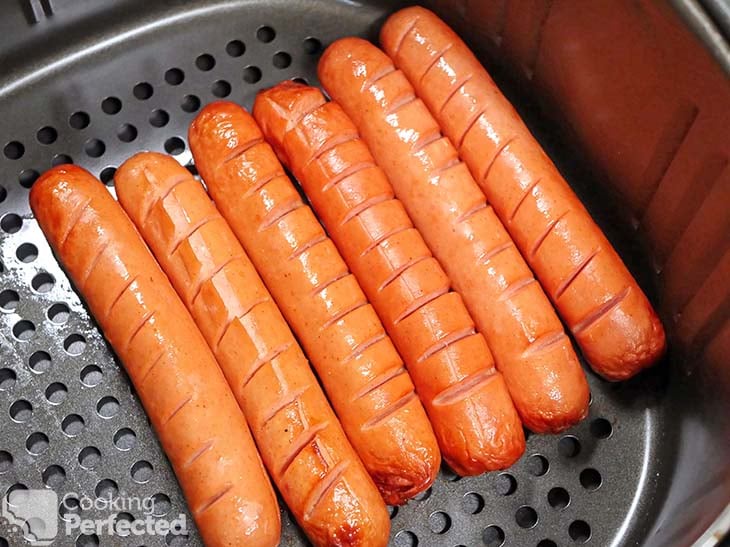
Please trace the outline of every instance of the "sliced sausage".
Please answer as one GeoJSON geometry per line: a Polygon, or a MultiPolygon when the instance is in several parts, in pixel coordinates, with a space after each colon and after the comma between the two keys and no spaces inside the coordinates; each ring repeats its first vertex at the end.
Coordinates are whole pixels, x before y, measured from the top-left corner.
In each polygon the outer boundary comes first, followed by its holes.
{"type": "Polygon", "coordinates": [[[265,464],[284,499],[309,538],[317,545],[386,546],[391,526],[385,505],[376,488],[344,434],[292,333],[235,236],[198,181],[172,157],[155,153],[141,153],[126,161],[116,172],[115,183],[118,199],[140,231],[196,321],[219,363],[249,423],[265,464]]]}
{"type": "Polygon", "coordinates": [[[217,547],[244,545],[273,547],[279,543],[280,519],[276,500],[243,415],[221,371],[196,325],[128,218],[103,185],[89,173],[75,166],[59,166],[45,173],[34,185],[30,194],[31,207],[50,244],[108,340],[124,365],[177,476],[199,530],[206,545],[217,547]]]}
{"type": "Polygon", "coordinates": [[[436,433],[443,457],[456,472],[462,475],[473,475],[510,466],[522,455],[525,445],[523,429],[501,374],[495,370],[491,353],[458,294],[450,290],[449,279],[415,228],[384,174],[357,133],[355,127],[337,103],[327,102],[319,89],[290,82],[285,82],[258,95],[252,113],[280,158],[302,185],[314,209],[381,318],[390,336],[404,360],[436,433]]]}
{"type": "Polygon", "coordinates": [[[587,414],[589,390],[585,376],[568,337],[547,298],[466,167],[449,141],[441,133],[438,125],[403,74],[394,67],[388,56],[364,39],[348,38],[336,42],[327,49],[319,63],[319,77],[331,97],[340,104],[353,121],[425,240],[448,274],[490,347],[523,422],[535,432],[559,431],[581,420],[587,414]]]}
{"type": "Polygon", "coordinates": [[[491,204],[569,327],[594,370],[609,380],[623,380],[653,364],[663,355],[665,348],[664,330],[649,301],[609,242],[514,109],[464,42],[437,16],[425,8],[411,6],[389,17],[380,34],[383,46],[398,68],[402,70],[456,147],[491,204]]]}
{"type": "Polygon", "coordinates": [[[308,355],[351,442],[388,503],[399,504],[428,487],[433,481],[440,465],[440,455],[434,434],[401,359],[360,287],[310,209],[304,203],[253,119],[243,108],[228,102],[217,102],[206,107],[194,121],[190,129],[189,139],[196,165],[219,209],[242,244],[308,355]]]}

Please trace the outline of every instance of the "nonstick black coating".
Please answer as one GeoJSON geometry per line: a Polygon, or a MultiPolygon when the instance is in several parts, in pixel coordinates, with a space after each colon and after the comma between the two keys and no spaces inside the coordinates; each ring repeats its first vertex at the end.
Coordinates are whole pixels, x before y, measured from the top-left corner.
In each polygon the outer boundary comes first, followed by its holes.
{"type": "MultiPolygon", "coordinates": [[[[15,485],[88,495],[153,496],[170,515],[186,511],[178,485],[125,375],[57,263],[29,211],[28,190],[39,173],[58,163],[74,161],[100,177],[113,193],[113,168],[139,150],[167,151],[194,170],[186,140],[187,127],[202,105],[221,97],[250,106],[257,91],[285,79],[299,78],[316,85],[316,64],[323,47],[338,37],[355,34],[373,38],[390,7],[346,1],[278,1],[234,2],[127,2],[128,9],[89,10],[85,15],[67,3],[67,12],[38,15],[39,23],[27,24],[30,32],[42,25],[59,25],[63,30],[44,34],[46,42],[2,58],[8,62],[0,79],[0,258],[0,496],[15,485]]],[[[593,398],[589,419],[560,436],[529,436],[526,453],[517,465],[506,471],[461,480],[445,468],[434,486],[406,506],[391,509],[393,546],[472,546],[632,545],[641,543],[659,513],[678,440],[667,425],[666,369],[658,369],[624,384],[608,384],[589,372],[593,398]]],[[[615,220],[609,200],[591,184],[591,175],[538,119],[535,130],[635,271],[650,284],[651,280],[642,249],[615,220]]],[[[55,545],[200,545],[194,528],[188,538],[95,536],[59,537],[55,545]]],[[[282,545],[305,545],[305,541],[284,509],[282,545]]],[[[19,532],[0,527],[0,547],[21,544],[19,532]]]]}

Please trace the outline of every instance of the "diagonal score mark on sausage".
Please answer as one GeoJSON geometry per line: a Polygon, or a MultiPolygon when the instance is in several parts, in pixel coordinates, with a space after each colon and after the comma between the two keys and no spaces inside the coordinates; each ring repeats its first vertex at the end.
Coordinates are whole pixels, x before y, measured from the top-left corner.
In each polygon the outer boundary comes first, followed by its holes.
{"type": "Polygon", "coordinates": [[[474,75],[473,73],[469,73],[460,80],[455,83],[452,90],[451,89],[444,101],[438,109],[437,117],[443,115],[443,112],[450,102],[467,83],[473,79],[474,75]]]}
{"type": "Polygon", "coordinates": [[[445,173],[454,168],[462,164],[462,162],[456,157],[447,160],[442,166],[432,169],[428,175],[429,181],[433,181],[440,178],[445,175],[445,173]]]}
{"type": "Polygon", "coordinates": [[[370,242],[362,251],[359,256],[362,258],[377,247],[382,243],[388,239],[396,235],[408,230],[414,229],[410,223],[406,225],[398,226],[392,230],[378,237],[370,242]]]}
{"type": "Polygon", "coordinates": [[[190,467],[201,457],[209,450],[215,445],[215,440],[211,439],[203,444],[199,449],[194,452],[188,460],[182,464],[181,469],[184,470],[190,467]]]}
{"type": "Polygon", "coordinates": [[[304,121],[304,119],[313,114],[324,107],[328,102],[321,96],[321,102],[319,102],[315,105],[301,113],[299,113],[296,119],[289,119],[289,114],[292,112],[286,108],[281,106],[276,101],[272,101],[270,105],[278,115],[288,120],[284,132],[285,136],[289,134],[304,121]]]}
{"type": "Polygon", "coordinates": [[[246,154],[250,150],[256,146],[265,142],[265,140],[261,137],[257,137],[236,147],[232,149],[230,153],[223,159],[222,164],[223,165],[227,164],[240,157],[246,154]]]}
{"type": "MultiPolygon", "coordinates": [[[[155,198],[155,199],[146,210],[144,210],[140,216],[142,226],[146,225],[153,210],[157,205],[161,203],[180,185],[191,180],[196,184],[198,184],[196,180],[188,173],[184,173],[173,177],[167,182],[168,186],[166,190],[155,198]]],[[[142,170],[143,175],[149,184],[153,187],[157,188],[160,184],[157,178],[149,168],[145,167],[142,170]]]]}
{"type": "Polygon", "coordinates": [[[369,339],[357,345],[353,351],[342,360],[342,363],[346,363],[357,358],[365,352],[369,348],[382,341],[386,339],[387,337],[385,333],[381,331],[369,339]]]}
{"type": "Polygon", "coordinates": [[[555,291],[553,298],[557,300],[567,291],[570,286],[578,277],[590,264],[599,253],[602,250],[598,247],[576,267],[558,286],[555,291]]]}
{"type": "Polygon", "coordinates": [[[535,277],[529,276],[514,282],[507,287],[497,299],[497,302],[503,302],[509,300],[513,298],[520,292],[531,285],[536,282],[535,277]]]}
{"type": "Polygon", "coordinates": [[[141,319],[138,323],[132,330],[129,338],[125,344],[121,344],[125,352],[129,349],[135,337],[142,329],[154,316],[156,312],[155,310],[151,310],[145,313],[141,319]]]}
{"type": "Polygon", "coordinates": [[[334,467],[328,473],[312,491],[307,501],[303,519],[306,521],[310,518],[316,508],[323,499],[331,487],[343,476],[349,465],[349,461],[345,460],[340,462],[334,467]]]}
{"type": "Polygon", "coordinates": [[[217,353],[222,340],[234,321],[245,318],[256,306],[267,303],[271,300],[266,296],[262,296],[262,297],[252,302],[241,314],[230,317],[223,326],[219,335],[213,345],[213,352],[217,353]]]}
{"type": "Polygon", "coordinates": [[[366,431],[375,427],[384,422],[393,415],[397,413],[412,401],[417,398],[415,391],[411,391],[392,404],[376,414],[363,424],[361,429],[366,431]]]}
{"type": "Polygon", "coordinates": [[[377,289],[378,294],[379,293],[386,289],[391,284],[395,281],[408,269],[433,256],[429,254],[428,255],[414,256],[406,263],[392,271],[382,282],[377,289]]]}
{"type": "Polygon", "coordinates": [[[113,309],[120,300],[129,288],[136,282],[140,275],[135,275],[130,278],[125,284],[110,304],[107,310],[100,315],[103,317],[103,322],[108,321],[110,315],[113,309]]]}
{"type": "Polygon", "coordinates": [[[428,74],[439,62],[448,51],[454,47],[454,43],[452,41],[434,56],[426,67],[425,70],[419,79],[419,86],[423,84],[423,82],[428,74]]]}
{"type": "Polygon", "coordinates": [[[460,402],[465,399],[472,393],[481,388],[496,377],[496,370],[493,366],[492,368],[475,373],[448,387],[434,397],[432,401],[432,406],[446,406],[460,402]]]}
{"type": "Polygon", "coordinates": [[[352,219],[357,216],[358,216],[370,208],[383,202],[393,200],[395,196],[390,192],[389,192],[374,196],[349,209],[340,222],[339,227],[343,226],[352,219]]]}
{"type": "Polygon", "coordinates": [[[325,290],[333,284],[342,279],[352,274],[346,270],[325,281],[320,284],[314,287],[311,293],[311,296],[315,296],[325,290]]]}
{"type": "Polygon", "coordinates": [[[280,467],[279,474],[281,477],[285,474],[304,449],[313,442],[318,434],[329,427],[329,422],[325,421],[303,430],[290,444],[290,453],[285,457],[283,462],[280,467]]]}
{"type": "Polygon", "coordinates": [[[525,203],[527,199],[533,191],[541,181],[543,179],[539,178],[534,181],[528,186],[520,197],[517,203],[508,217],[508,221],[507,222],[511,224],[518,212],[521,206],[525,203]]]}
{"type": "Polygon", "coordinates": [[[100,246],[97,252],[92,259],[86,269],[79,277],[79,281],[78,285],[82,291],[86,291],[87,288],[86,285],[87,282],[104,253],[108,248],[112,240],[108,239],[100,246]]]}
{"type": "Polygon", "coordinates": [[[166,354],[165,350],[161,349],[159,353],[151,362],[147,369],[142,375],[139,382],[140,385],[143,385],[155,367],[159,364],[164,361],[163,357],[164,358],[166,354]]]}
{"type": "Polygon", "coordinates": [[[484,173],[480,175],[479,181],[484,182],[486,181],[493,166],[499,157],[513,141],[515,141],[516,137],[511,137],[504,142],[497,150],[492,158],[487,162],[484,173]]]}
{"type": "Polygon", "coordinates": [[[259,232],[263,231],[269,228],[285,217],[287,215],[300,208],[306,206],[298,195],[285,202],[284,202],[273,208],[269,211],[262,221],[258,229],[259,232]]]}
{"type": "Polygon", "coordinates": [[[563,343],[569,343],[567,336],[563,330],[560,330],[547,333],[539,337],[530,343],[526,349],[522,352],[521,356],[524,358],[540,353],[555,345],[563,343]]]}
{"type": "Polygon", "coordinates": [[[219,273],[225,268],[237,260],[245,260],[245,255],[241,253],[233,255],[221,263],[208,274],[202,277],[195,282],[193,291],[192,292],[192,296],[188,305],[194,305],[201,292],[204,285],[209,282],[219,273]]]}
{"type": "Polygon", "coordinates": [[[245,199],[249,198],[261,189],[270,182],[277,178],[282,177],[286,177],[286,175],[283,171],[279,170],[275,170],[275,171],[265,176],[257,177],[256,181],[251,185],[247,188],[243,195],[244,200],[245,199]]]}
{"type": "Polygon", "coordinates": [[[416,299],[402,312],[393,320],[393,324],[397,325],[419,309],[432,301],[449,292],[449,285],[447,284],[446,286],[439,288],[416,299]]]}
{"type": "Polygon", "coordinates": [[[371,161],[364,161],[362,162],[351,165],[326,182],[322,187],[322,192],[324,193],[336,186],[341,182],[348,178],[353,176],[365,170],[378,167],[371,161]]]}
{"type": "Polygon", "coordinates": [[[439,129],[435,129],[434,131],[421,135],[417,140],[412,143],[411,148],[411,153],[416,154],[420,152],[424,149],[429,145],[444,138],[439,129]]]}
{"type": "Polygon", "coordinates": [[[473,216],[481,211],[486,209],[490,206],[485,201],[481,201],[466,211],[456,219],[456,224],[460,224],[469,220],[473,216]]]}
{"type": "Polygon", "coordinates": [[[503,252],[513,247],[513,242],[509,241],[505,243],[497,246],[483,253],[478,257],[477,261],[485,264],[503,252]]]}
{"type": "Polygon", "coordinates": [[[174,255],[183,243],[191,238],[199,230],[208,224],[216,220],[221,220],[223,219],[217,211],[203,218],[191,225],[187,233],[179,237],[174,241],[168,254],[170,256],[174,255]]]}
{"type": "Polygon", "coordinates": [[[628,295],[631,289],[631,286],[625,288],[622,292],[607,301],[574,325],[571,330],[576,336],[587,329],[592,325],[609,313],[623,301],[628,295]]]}
{"type": "Polygon", "coordinates": [[[407,373],[405,368],[401,365],[398,365],[388,370],[377,376],[356,393],[355,400],[359,400],[385,385],[390,381],[402,375],[407,373]]]}
{"type": "Polygon", "coordinates": [[[302,254],[316,246],[321,243],[328,241],[329,239],[325,233],[320,233],[305,243],[298,247],[289,255],[288,260],[293,260],[299,258],[302,254]]]}
{"type": "Polygon", "coordinates": [[[220,491],[204,502],[195,510],[193,512],[196,517],[198,517],[208,510],[217,502],[222,499],[225,495],[233,489],[233,485],[229,483],[220,491]]]}
{"type": "Polygon", "coordinates": [[[362,92],[367,89],[368,89],[384,78],[391,74],[395,73],[397,71],[393,64],[389,64],[382,69],[378,71],[370,78],[364,81],[360,90],[362,92]]]}
{"type": "Polygon", "coordinates": [[[473,326],[469,326],[462,329],[451,332],[446,336],[438,340],[433,344],[425,349],[421,355],[416,360],[417,363],[421,363],[437,353],[445,349],[461,340],[476,334],[476,332],[473,326]]]}
{"type": "Polygon", "coordinates": [[[393,100],[385,111],[385,115],[388,116],[398,113],[398,111],[404,108],[408,105],[418,100],[415,94],[409,91],[409,92],[400,97],[393,100]]]}
{"type": "Polygon", "coordinates": [[[489,108],[488,106],[484,106],[484,107],[475,113],[464,125],[464,129],[458,136],[455,140],[455,144],[460,153],[465,140],[470,131],[474,128],[482,116],[484,116],[489,108]]]}
{"type": "Polygon", "coordinates": [[[392,58],[396,58],[400,51],[406,38],[415,28],[421,16],[416,16],[413,20],[404,30],[401,36],[397,40],[395,46],[393,50],[392,58]]]}
{"type": "Polygon", "coordinates": [[[275,359],[292,347],[292,342],[288,341],[272,349],[268,352],[258,357],[251,366],[250,370],[241,383],[241,389],[244,390],[256,375],[265,365],[270,363],[275,359]]]}
{"type": "Polygon", "coordinates": [[[178,404],[172,412],[162,423],[163,427],[167,425],[174,417],[182,411],[185,406],[186,406],[192,401],[193,397],[192,394],[178,404]]]}
{"type": "Polygon", "coordinates": [[[322,324],[320,328],[320,332],[327,330],[331,326],[335,324],[357,310],[368,305],[370,303],[364,298],[363,298],[348,306],[334,315],[322,324]]]}
{"type": "Polygon", "coordinates": [[[261,426],[264,427],[278,414],[289,406],[298,401],[301,397],[311,386],[306,386],[299,389],[291,391],[282,395],[277,401],[271,403],[271,407],[268,412],[264,416],[261,426]]]}
{"type": "Polygon", "coordinates": [[[556,218],[548,224],[544,232],[538,237],[530,250],[527,255],[528,261],[532,261],[535,257],[538,251],[541,246],[545,241],[549,235],[557,225],[561,221],[570,213],[570,209],[561,214],[556,218]]]}
{"type": "Polygon", "coordinates": [[[90,206],[92,200],[93,199],[89,198],[84,201],[82,205],[77,208],[70,217],[68,227],[59,239],[58,247],[59,251],[63,252],[63,248],[65,244],[68,240],[72,231],[78,224],[86,209],[90,206]]]}
{"type": "Polygon", "coordinates": [[[359,134],[355,131],[349,131],[347,132],[339,133],[333,137],[325,141],[317,148],[313,151],[311,156],[302,164],[302,169],[306,169],[311,164],[327,153],[344,144],[360,140],[359,134]]]}

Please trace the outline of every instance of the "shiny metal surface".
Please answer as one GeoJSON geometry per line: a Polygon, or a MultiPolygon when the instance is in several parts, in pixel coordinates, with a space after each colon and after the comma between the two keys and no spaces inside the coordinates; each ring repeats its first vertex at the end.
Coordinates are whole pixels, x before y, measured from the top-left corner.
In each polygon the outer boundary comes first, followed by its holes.
{"type": "MultiPolygon", "coordinates": [[[[316,84],[315,68],[320,48],[340,36],[356,34],[372,38],[394,3],[366,3],[346,1],[206,1],[193,4],[176,0],[151,3],[134,0],[113,3],[53,1],[53,14],[10,8],[0,24],[0,113],[3,124],[0,133],[0,260],[0,496],[15,484],[90,495],[116,489],[122,495],[159,496],[172,515],[186,507],[168,463],[126,378],[53,256],[28,209],[28,189],[37,174],[68,157],[109,182],[113,169],[134,152],[144,149],[172,152],[182,165],[191,164],[186,142],[187,126],[201,105],[223,96],[250,107],[256,91],[286,78],[302,78],[316,84]],[[83,429],[73,437],[64,432],[64,419],[74,414],[83,418],[83,429]]],[[[485,545],[590,545],[687,544],[700,537],[730,497],[730,477],[719,463],[728,459],[728,423],[716,410],[730,391],[730,382],[720,365],[684,372],[693,358],[671,348],[669,363],[630,382],[613,386],[589,375],[593,397],[589,419],[561,437],[529,436],[526,455],[510,471],[459,480],[446,469],[428,494],[392,512],[393,546],[485,545]]],[[[603,183],[607,180],[553,122],[536,108],[526,85],[515,93],[516,72],[494,70],[541,140],[645,287],[650,288],[657,282],[645,250],[620,205],[603,183]]],[[[102,537],[62,538],[56,545],[167,545],[165,537],[102,537]]],[[[480,2],[441,4],[443,15],[471,18],[475,25],[489,22],[489,14],[470,13],[480,2]]],[[[285,513],[282,545],[305,545],[302,535],[285,513]]],[[[17,531],[9,531],[0,517],[0,545],[23,545],[17,531]]],[[[185,543],[172,544],[200,545],[194,529],[185,543]]],[[[591,74],[589,65],[574,66],[571,71],[591,74]]],[[[495,50],[484,37],[481,50],[495,50]]],[[[480,34],[466,30],[471,44],[480,34]]],[[[576,112],[566,111],[563,119],[572,121],[576,112]]],[[[542,81],[555,82],[548,70],[542,81]]],[[[728,333],[721,320],[717,332],[728,333]]],[[[590,129],[590,117],[581,118],[590,129]]]]}

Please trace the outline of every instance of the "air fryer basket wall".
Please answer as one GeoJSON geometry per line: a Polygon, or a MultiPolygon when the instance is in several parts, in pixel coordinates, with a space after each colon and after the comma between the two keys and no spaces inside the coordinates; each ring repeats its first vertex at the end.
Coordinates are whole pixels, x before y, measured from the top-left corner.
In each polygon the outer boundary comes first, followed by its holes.
{"type": "MultiPolygon", "coordinates": [[[[610,385],[591,374],[592,401],[589,419],[562,436],[530,436],[525,457],[509,471],[460,480],[446,469],[432,489],[404,507],[393,509],[393,545],[571,545],[682,545],[719,536],[723,522],[714,523],[730,502],[730,440],[728,351],[730,347],[729,294],[730,252],[729,85],[727,77],[670,6],[649,0],[574,1],[568,0],[434,0],[429,4],[457,28],[481,56],[657,304],[671,333],[670,354],[660,367],[624,384],[610,385]]],[[[50,164],[71,160],[91,170],[113,189],[113,169],[138,149],[164,150],[190,165],[185,130],[202,103],[225,97],[250,107],[257,90],[291,77],[316,83],[316,63],[321,46],[350,33],[376,39],[381,22],[400,2],[352,2],[348,0],[164,0],[29,0],[5,5],[0,24],[0,261],[0,495],[19,485],[67,494],[154,497],[159,513],[178,514],[185,506],[175,479],[123,372],[53,257],[27,206],[28,187],[50,164]]],[[[83,536],[58,539],[57,545],[129,545],[132,538],[83,536]]],[[[157,537],[134,538],[146,545],[200,545],[194,528],[188,539],[157,537]]],[[[283,546],[305,544],[284,510],[283,546]]],[[[0,547],[23,540],[0,520],[0,547]]],[[[90,511],[85,516],[103,518],[106,513],[90,511]]],[[[118,518],[140,517],[128,510],[118,518]]]]}

